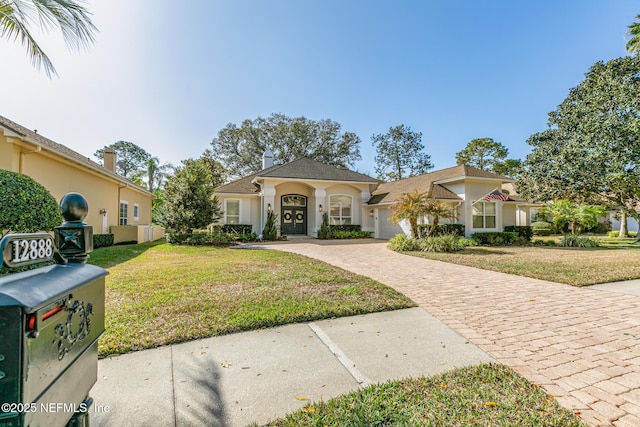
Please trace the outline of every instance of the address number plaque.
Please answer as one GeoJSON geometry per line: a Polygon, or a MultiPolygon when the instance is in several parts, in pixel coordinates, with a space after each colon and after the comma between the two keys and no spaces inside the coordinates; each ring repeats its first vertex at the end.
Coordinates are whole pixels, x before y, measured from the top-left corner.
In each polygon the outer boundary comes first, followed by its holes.
{"type": "Polygon", "coordinates": [[[0,242],[0,251],[4,265],[10,268],[18,267],[52,260],[54,255],[54,249],[53,238],[47,233],[29,233],[27,234],[10,234],[5,236],[0,242]]]}

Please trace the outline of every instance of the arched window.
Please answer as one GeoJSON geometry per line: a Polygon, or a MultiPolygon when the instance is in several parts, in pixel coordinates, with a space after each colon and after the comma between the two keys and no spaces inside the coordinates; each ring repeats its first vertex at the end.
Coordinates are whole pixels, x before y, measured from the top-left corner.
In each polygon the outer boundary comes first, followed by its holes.
{"type": "Polygon", "coordinates": [[[334,195],[330,197],[330,223],[333,225],[352,224],[352,197],[345,195],[334,195]]]}

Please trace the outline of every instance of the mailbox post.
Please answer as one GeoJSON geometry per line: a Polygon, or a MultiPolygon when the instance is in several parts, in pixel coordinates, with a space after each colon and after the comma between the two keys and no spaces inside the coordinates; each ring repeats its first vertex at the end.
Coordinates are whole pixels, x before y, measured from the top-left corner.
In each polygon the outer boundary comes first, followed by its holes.
{"type": "Polygon", "coordinates": [[[54,229],[54,239],[47,233],[15,234],[5,236],[0,242],[0,257],[5,266],[12,268],[55,259],[55,264],[0,278],[0,427],[37,426],[88,426],[92,399],[87,395],[97,380],[98,350],[98,339],[104,331],[105,283],[106,270],[85,263],[92,248],[92,228],[83,222],[88,211],[87,202],[79,193],[68,193],[61,201],[61,211],[66,222],[54,229]]]}

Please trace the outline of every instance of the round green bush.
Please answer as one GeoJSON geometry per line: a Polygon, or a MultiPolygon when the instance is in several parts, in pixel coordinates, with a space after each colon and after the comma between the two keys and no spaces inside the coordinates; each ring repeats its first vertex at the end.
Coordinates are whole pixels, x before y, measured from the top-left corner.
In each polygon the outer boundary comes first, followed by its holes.
{"type": "Polygon", "coordinates": [[[49,231],[63,222],[58,203],[51,193],[43,186],[31,178],[25,175],[5,170],[0,170],[0,234],[13,233],[29,233],[41,231],[49,231]]]}
{"type": "Polygon", "coordinates": [[[546,222],[542,221],[538,221],[531,224],[532,229],[533,231],[533,235],[542,236],[547,236],[552,234],[553,230],[553,224],[546,222]]]}

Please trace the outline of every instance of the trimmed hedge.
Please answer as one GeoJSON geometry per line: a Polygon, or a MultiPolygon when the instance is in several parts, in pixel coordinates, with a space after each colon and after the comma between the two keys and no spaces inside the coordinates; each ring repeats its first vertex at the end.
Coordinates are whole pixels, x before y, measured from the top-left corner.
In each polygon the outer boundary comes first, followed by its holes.
{"type": "MultiPolygon", "coordinates": [[[[434,233],[434,236],[453,235],[464,237],[465,235],[465,225],[461,224],[438,224],[434,233]]],[[[431,225],[427,224],[422,224],[418,226],[421,236],[426,236],[431,225]]]]}
{"type": "Polygon", "coordinates": [[[94,234],[93,237],[93,245],[94,249],[111,246],[114,244],[114,235],[112,234],[94,234]]]}
{"type": "MultiPolygon", "coordinates": [[[[618,238],[620,230],[614,230],[608,232],[608,237],[614,238],[618,238]]],[[[637,237],[637,232],[633,231],[628,231],[627,233],[628,237],[637,237]]]]}
{"type": "Polygon", "coordinates": [[[227,233],[234,233],[242,235],[246,234],[250,234],[254,231],[251,224],[225,224],[223,225],[222,226],[222,232],[227,233]]]}
{"type": "Polygon", "coordinates": [[[538,221],[531,224],[532,230],[534,235],[539,236],[547,236],[552,234],[553,232],[553,224],[546,222],[542,221],[538,221]]]}
{"type": "Polygon", "coordinates": [[[228,234],[212,232],[214,233],[207,232],[209,233],[168,233],[166,236],[168,243],[181,245],[204,246],[227,246],[231,243],[227,235],[228,234]]]}
{"type": "Polygon", "coordinates": [[[518,232],[479,232],[472,234],[471,238],[476,241],[481,245],[485,245],[496,246],[516,244],[523,243],[524,239],[520,236],[518,232]]]}
{"type": "Polygon", "coordinates": [[[331,238],[336,239],[348,239],[367,238],[371,238],[371,232],[365,231],[332,231],[331,238]]]}
{"type": "Polygon", "coordinates": [[[531,240],[533,236],[533,228],[530,226],[519,226],[512,225],[508,226],[505,226],[504,229],[505,232],[517,232],[519,235],[521,237],[527,241],[531,241],[531,240]]]}
{"type": "Polygon", "coordinates": [[[330,225],[331,232],[333,233],[338,231],[351,232],[360,232],[361,230],[361,225],[357,224],[342,224],[338,225],[330,225]]]}

